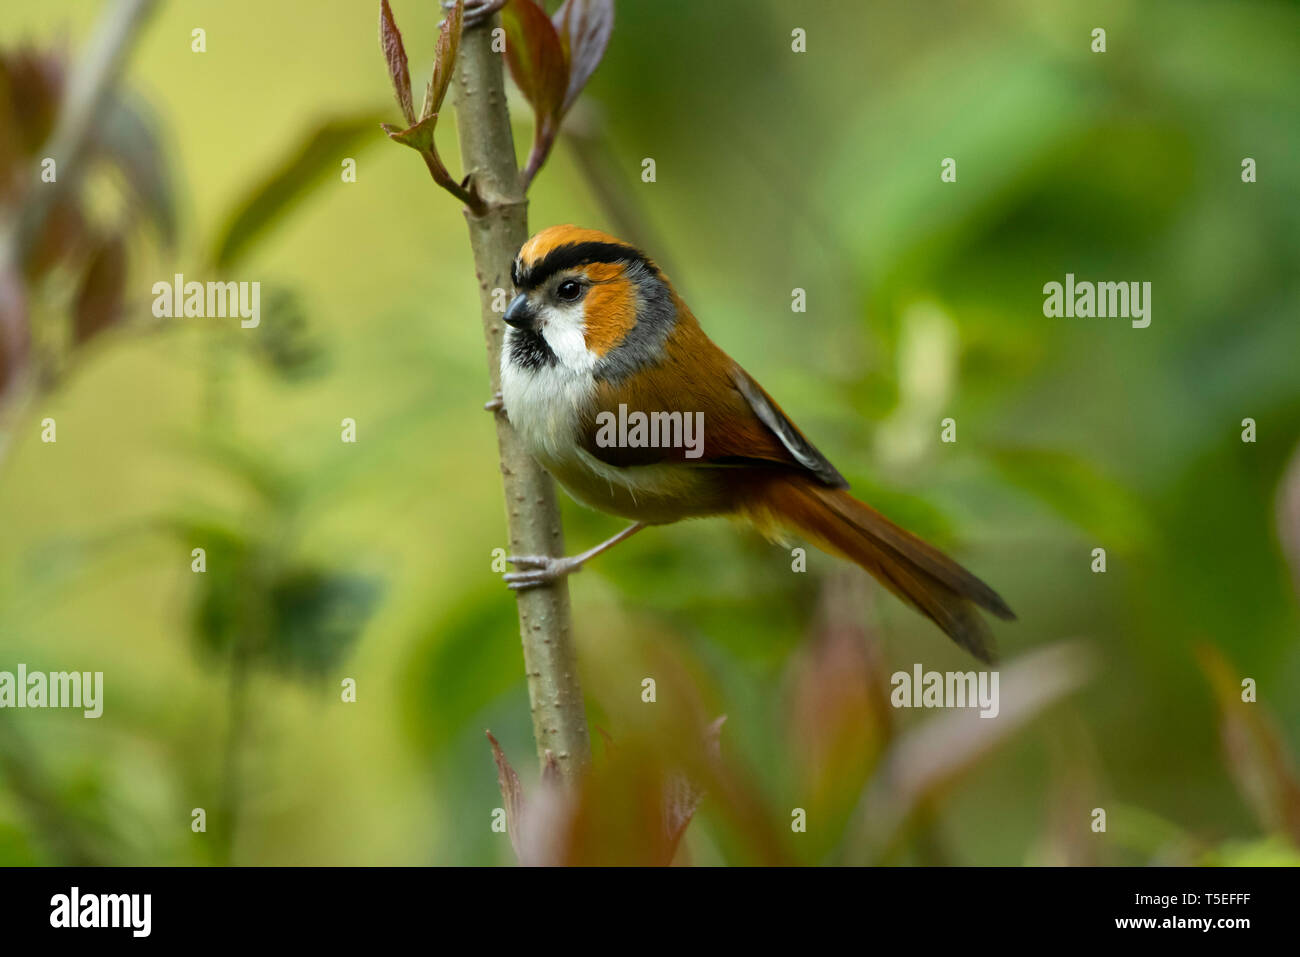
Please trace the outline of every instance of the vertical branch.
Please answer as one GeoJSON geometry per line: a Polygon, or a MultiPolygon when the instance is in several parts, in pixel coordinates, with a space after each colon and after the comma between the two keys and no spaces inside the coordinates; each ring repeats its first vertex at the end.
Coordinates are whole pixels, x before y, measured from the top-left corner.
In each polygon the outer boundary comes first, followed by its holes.
{"type": "MultiPolygon", "coordinates": [[[[527,205],[517,168],[504,87],[502,57],[491,50],[491,35],[498,18],[494,16],[464,29],[456,65],[455,89],[457,122],[463,167],[472,179],[474,194],[482,200],[481,213],[465,210],[479,288],[492,392],[499,391],[499,361],[503,332],[501,317],[492,310],[493,289],[510,287],[510,263],[527,237],[527,205]]],[[[538,754],[545,765],[547,751],[552,753],[564,776],[570,779],[590,761],[590,746],[572,636],[567,578],[517,593],[518,613],[538,754]]],[[[495,416],[507,511],[509,541],[511,554],[563,554],[563,534],[553,482],[521,445],[502,411],[495,416]]]]}

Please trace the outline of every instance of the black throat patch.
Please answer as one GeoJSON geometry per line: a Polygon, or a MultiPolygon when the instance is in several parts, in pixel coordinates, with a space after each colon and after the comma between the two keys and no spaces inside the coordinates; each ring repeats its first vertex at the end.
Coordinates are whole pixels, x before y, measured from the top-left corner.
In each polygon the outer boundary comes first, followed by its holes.
{"type": "Polygon", "coordinates": [[[541,333],[533,329],[512,329],[508,338],[507,346],[511,363],[521,368],[533,371],[558,364],[558,358],[541,333]]]}

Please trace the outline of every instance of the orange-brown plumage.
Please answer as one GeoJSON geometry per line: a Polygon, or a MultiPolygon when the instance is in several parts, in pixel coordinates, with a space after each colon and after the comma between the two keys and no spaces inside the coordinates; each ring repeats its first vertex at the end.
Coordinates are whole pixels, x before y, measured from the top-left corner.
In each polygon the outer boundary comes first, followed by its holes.
{"type": "MultiPolygon", "coordinates": [[[[691,312],[656,266],[639,251],[600,231],[564,226],[543,230],[522,246],[516,265],[517,296],[505,318],[511,326],[502,359],[503,401],[509,417],[540,462],[581,502],[649,525],[709,514],[743,519],[771,537],[789,531],[856,563],[978,657],[990,659],[992,639],[977,607],[1004,618],[1015,617],[997,593],[953,560],[847,493],[847,483],[760,386],[706,335],[691,312]],[[698,446],[608,442],[610,420],[629,409],[647,416],[699,416],[704,430],[698,446]]],[[[510,573],[511,587],[527,587],[572,570],[618,537],[577,559],[524,558],[547,571],[510,573]]]]}
{"type": "Polygon", "coordinates": [[[634,287],[621,268],[613,264],[598,263],[587,266],[582,272],[594,283],[586,299],[586,321],[585,337],[588,348],[598,356],[603,356],[623,342],[627,335],[636,324],[637,306],[634,287]]]}

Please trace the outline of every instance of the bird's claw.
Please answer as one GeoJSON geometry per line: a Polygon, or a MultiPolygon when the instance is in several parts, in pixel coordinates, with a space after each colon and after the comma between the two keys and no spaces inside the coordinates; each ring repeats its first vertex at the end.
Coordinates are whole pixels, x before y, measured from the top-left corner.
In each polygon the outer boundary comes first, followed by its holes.
{"type": "Polygon", "coordinates": [[[503,398],[501,391],[497,391],[489,401],[484,404],[483,408],[487,411],[494,412],[499,411],[504,409],[503,398]]]}
{"type": "MultiPolygon", "coordinates": [[[[506,0],[465,0],[463,19],[463,28],[469,28],[480,24],[491,17],[505,5],[506,0]]],[[[443,0],[442,4],[443,10],[452,10],[455,5],[455,0],[443,0]]]]}
{"type": "Polygon", "coordinates": [[[514,590],[521,590],[544,585],[573,573],[581,569],[583,563],[572,558],[540,555],[530,556],[508,556],[506,560],[521,570],[504,574],[503,578],[508,587],[514,590]]]}

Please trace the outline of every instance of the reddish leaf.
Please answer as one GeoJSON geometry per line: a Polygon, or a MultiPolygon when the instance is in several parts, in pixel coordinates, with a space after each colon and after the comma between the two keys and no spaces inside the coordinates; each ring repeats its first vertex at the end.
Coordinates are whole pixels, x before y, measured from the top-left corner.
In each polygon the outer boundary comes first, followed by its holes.
{"type": "Polygon", "coordinates": [[[517,774],[509,763],[496,739],[490,732],[485,732],[490,742],[498,771],[498,781],[505,804],[508,834],[518,862],[525,866],[544,866],[564,863],[575,806],[573,793],[562,785],[558,764],[553,753],[547,750],[537,791],[530,800],[526,800],[517,774]]]}
{"type": "Polygon", "coordinates": [[[555,28],[543,10],[532,0],[511,0],[502,10],[502,23],[506,32],[506,57],[514,80],[536,113],[539,138],[552,132],[560,115],[565,100],[568,83],[568,70],[560,40],[555,28]]]}
{"type": "Polygon", "coordinates": [[[90,226],[75,195],[65,192],[54,201],[28,255],[25,266],[25,274],[30,280],[43,276],[56,266],[76,257],[91,247],[94,240],[90,226]]]}
{"type": "Polygon", "coordinates": [[[121,237],[114,236],[102,243],[93,253],[79,289],[74,306],[74,335],[76,343],[81,344],[120,320],[123,312],[126,263],[125,247],[121,237]]]}
{"type": "Polygon", "coordinates": [[[953,782],[1001,744],[1031,724],[1049,707],[1080,688],[1095,670],[1088,647],[1078,642],[1061,642],[1029,653],[1000,668],[1000,710],[994,719],[981,718],[975,709],[957,709],[940,712],[897,737],[881,766],[877,768],[859,806],[859,826],[850,844],[857,859],[872,857],[871,848],[884,848],[915,814],[936,803],[953,782]]]}
{"type": "Polygon", "coordinates": [[[1196,649],[1201,666],[1212,686],[1221,714],[1221,735],[1230,770],[1240,792],[1265,828],[1284,834],[1300,848],[1300,780],[1297,776],[1284,739],[1262,704],[1242,701],[1241,675],[1235,672],[1225,657],[1212,646],[1203,645],[1196,649]]]}
{"type": "Polygon", "coordinates": [[[463,26],[463,17],[464,7],[463,0],[458,0],[441,25],[436,48],[435,64],[430,77],[421,111],[421,118],[426,119],[438,113],[454,73],[454,68],[463,26]]]}
{"type": "Polygon", "coordinates": [[[554,16],[553,21],[559,37],[568,69],[568,84],[560,112],[567,112],[601,61],[612,33],[614,16],[613,0],[565,0],[554,16]]]}
{"type": "Polygon", "coordinates": [[[15,156],[32,158],[53,133],[66,81],[66,65],[60,56],[23,48],[0,55],[0,85],[7,113],[0,149],[7,163],[15,156]]]}
{"type": "Polygon", "coordinates": [[[517,774],[509,763],[495,737],[487,730],[486,735],[491,745],[497,768],[499,785],[505,806],[508,835],[517,857],[521,857],[521,849],[519,829],[524,809],[524,798],[522,788],[517,774]]]}
{"type": "Polygon", "coordinates": [[[30,345],[30,331],[27,319],[26,295],[23,284],[12,270],[0,264],[0,401],[4,398],[5,393],[22,372],[28,356],[30,345]]]}
{"type": "Polygon", "coordinates": [[[865,577],[853,569],[830,576],[823,586],[815,630],[791,668],[791,706],[787,732],[806,796],[804,805],[824,819],[848,813],[867,774],[891,738],[893,717],[888,695],[889,675],[878,640],[863,623],[870,621],[870,591],[865,577]]]}
{"type": "MultiPolygon", "coordinates": [[[[671,862],[690,822],[704,795],[704,791],[698,782],[685,773],[678,772],[668,776],[665,786],[664,803],[664,820],[666,844],[666,863],[671,862]]],[[[720,739],[722,727],[727,718],[723,714],[705,729],[705,750],[708,760],[720,761],[720,739]]]]}
{"type": "Polygon", "coordinates": [[[388,0],[381,0],[381,12],[379,30],[381,48],[386,59],[397,100],[408,126],[413,126],[416,122],[413,104],[408,63],[401,35],[395,23],[388,0]]]}

